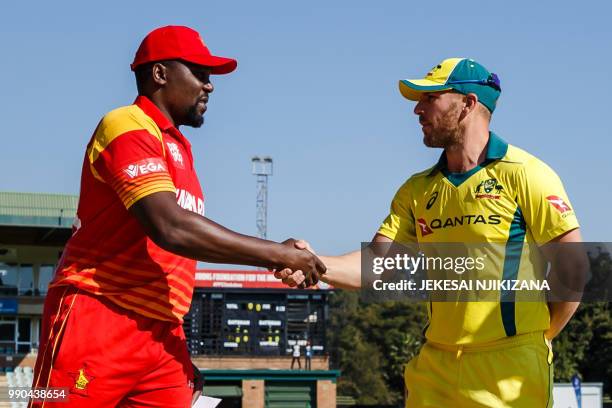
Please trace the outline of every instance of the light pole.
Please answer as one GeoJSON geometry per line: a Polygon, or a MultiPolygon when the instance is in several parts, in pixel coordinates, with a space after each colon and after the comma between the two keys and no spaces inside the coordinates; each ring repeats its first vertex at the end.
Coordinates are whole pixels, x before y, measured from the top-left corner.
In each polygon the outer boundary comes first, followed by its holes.
{"type": "Polygon", "coordinates": [[[252,159],[252,174],[256,176],[256,224],[259,238],[266,239],[267,235],[267,206],[268,184],[268,177],[273,174],[273,161],[271,157],[267,156],[266,157],[254,156],[252,159]]]}

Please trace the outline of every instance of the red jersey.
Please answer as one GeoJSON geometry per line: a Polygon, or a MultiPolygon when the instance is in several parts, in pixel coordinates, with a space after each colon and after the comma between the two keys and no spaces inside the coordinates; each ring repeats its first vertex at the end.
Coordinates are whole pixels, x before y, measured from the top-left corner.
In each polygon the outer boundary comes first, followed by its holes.
{"type": "Polygon", "coordinates": [[[164,191],[175,192],[179,206],[204,216],[204,197],[194,169],[190,143],[172,124],[148,98],[139,95],[134,104],[111,111],[101,120],[87,147],[82,170],[81,189],[74,234],[67,243],[51,287],[71,285],[94,294],[103,296],[121,307],[151,318],[182,323],[183,317],[189,310],[194,286],[196,261],[179,256],[162,249],[149,239],[136,219],[128,210],[135,202],[153,193],[164,191]]]}

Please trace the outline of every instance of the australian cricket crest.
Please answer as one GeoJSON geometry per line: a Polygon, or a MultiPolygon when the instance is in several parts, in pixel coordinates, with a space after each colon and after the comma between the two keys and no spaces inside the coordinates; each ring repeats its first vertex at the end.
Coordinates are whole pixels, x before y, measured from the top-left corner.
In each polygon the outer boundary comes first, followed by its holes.
{"type": "Polygon", "coordinates": [[[485,198],[490,199],[498,199],[501,197],[501,193],[504,189],[502,185],[498,182],[496,178],[491,178],[481,182],[475,189],[475,196],[477,199],[481,199],[485,198]]]}

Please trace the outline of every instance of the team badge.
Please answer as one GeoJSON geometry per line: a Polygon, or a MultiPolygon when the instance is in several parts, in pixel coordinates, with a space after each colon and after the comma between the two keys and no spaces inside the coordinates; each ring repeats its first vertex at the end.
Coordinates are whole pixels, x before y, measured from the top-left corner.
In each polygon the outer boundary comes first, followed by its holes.
{"type": "Polygon", "coordinates": [[[497,179],[492,178],[483,181],[476,187],[475,192],[476,193],[475,197],[478,199],[486,198],[491,199],[498,199],[501,197],[501,193],[504,189],[502,185],[498,183],[497,179]]]}
{"type": "Polygon", "coordinates": [[[75,372],[70,372],[69,375],[74,379],[74,383],[71,389],[71,392],[77,394],[87,396],[88,386],[95,377],[92,376],[87,373],[85,367],[84,367],[75,372]]]}

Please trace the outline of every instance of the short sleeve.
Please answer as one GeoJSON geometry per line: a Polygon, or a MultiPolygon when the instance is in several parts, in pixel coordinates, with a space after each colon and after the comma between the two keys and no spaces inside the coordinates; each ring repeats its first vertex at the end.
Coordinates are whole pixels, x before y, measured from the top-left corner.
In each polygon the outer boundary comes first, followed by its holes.
{"type": "Polygon", "coordinates": [[[163,146],[159,138],[129,119],[113,117],[103,119],[93,136],[88,149],[88,156],[91,170],[95,177],[109,185],[116,193],[124,205],[128,209],[139,200],[154,193],[165,191],[175,193],[175,187],[168,169],[164,154],[163,146]],[[115,119],[126,123],[107,123],[115,119]]]}
{"type": "Polygon", "coordinates": [[[409,184],[407,181],[396,193],[392,201],[389,214],[385,219],[379,228],[378,233],[389,238],[396,242],[407,244],[417,242],[415,220],[411,205],[411,197],[409,184]]]}
{"type": "Polygon", "coordinates": [[[560,178],[548,165],[535,158],[524,167],[519,175],[517,200],[528,228],[538,244],[544,244],[563,234],[579,227],[578,221],[560,178]]]}

